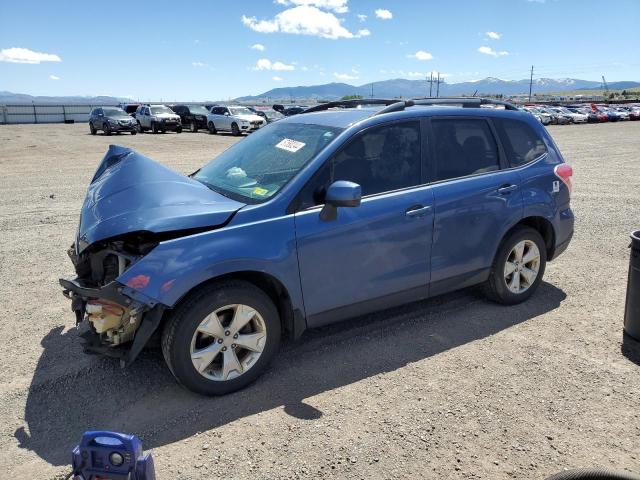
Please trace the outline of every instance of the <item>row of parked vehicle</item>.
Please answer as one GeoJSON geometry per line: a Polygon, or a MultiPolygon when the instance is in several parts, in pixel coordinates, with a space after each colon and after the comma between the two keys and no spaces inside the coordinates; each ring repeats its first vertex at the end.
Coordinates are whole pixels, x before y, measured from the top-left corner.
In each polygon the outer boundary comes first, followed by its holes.
{"type": "Polygon", "coordinates": [[[204,105],[188,104],[163,105],[159,104],[122,104],[118,107],[96,107],[91,110],[89,120],[89,126],[91,134],[95,134],[100,131],[107,135],[114,133],[129,132],[133,135],[149,131],[156,133],[163,133],[170,131],[181,133],[185,128],[193,132],[200,130],[208,130],[212,135],[221,132],[229,132],[235,135],[252,132],[265,125],[276,121],[293,112],[283,108],[283,113],[272,108],[209,104],[204,105]]]}
{"type": "Polygon", "coordinates": [[[589,105],[581,104],[565,106],[551,106],[545,105],[533,104],[520,107],[521,110],[529,112],[533,115],[544,125],[554,124],[589,123],[612,122],[628,120],[640,120],[640,104],[611,105],[599,104],[591,104],[589,105]]]}

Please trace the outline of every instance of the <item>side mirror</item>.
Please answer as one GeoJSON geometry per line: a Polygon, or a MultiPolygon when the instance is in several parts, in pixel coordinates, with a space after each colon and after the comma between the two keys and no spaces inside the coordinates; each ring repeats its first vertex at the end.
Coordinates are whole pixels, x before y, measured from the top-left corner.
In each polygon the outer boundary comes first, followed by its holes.
{"type": "Polygon", "coordinates": [[[339,180],[333,183],[329,186],[326,192],[324,202],[325,204],[320,213],[320,220],[329,221],[337,219],[337,207],[356,207],[360,205],[361,201],[361,188],[358,184],[348,181],[339,180]]]}
{"type": "Polygon", "coordinates": [[[229,112],[225,112],[224,115],[226,116],[230,116],[230,113],[229,112]]]}

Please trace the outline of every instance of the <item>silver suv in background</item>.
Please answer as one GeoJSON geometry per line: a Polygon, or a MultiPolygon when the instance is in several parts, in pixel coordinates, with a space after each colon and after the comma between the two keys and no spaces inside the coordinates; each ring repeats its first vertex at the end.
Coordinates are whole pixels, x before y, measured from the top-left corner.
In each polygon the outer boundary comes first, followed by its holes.
{"type": "Polygon", "coordinates": [[[180,117],[168,107],[164,105],[141,105],[136,109],[135,117],[137,121],[138,131],[141,133],[150,129],[154,133],[160,132],[164,133],[168,130],[178,133],[182,133],[182,126],[180,117]]]}
{"type": "Polygon", "coordinates": [[[239,135],[243,132],[251,132],[260,128],[267,124],[266,120],[254,113],[246,107],[242,106],[212,106],[210,112],[211,112],[207,117],[207,126],[210,133],[214,134],[220,131],[230,132],[234,135],[239,135]]]}

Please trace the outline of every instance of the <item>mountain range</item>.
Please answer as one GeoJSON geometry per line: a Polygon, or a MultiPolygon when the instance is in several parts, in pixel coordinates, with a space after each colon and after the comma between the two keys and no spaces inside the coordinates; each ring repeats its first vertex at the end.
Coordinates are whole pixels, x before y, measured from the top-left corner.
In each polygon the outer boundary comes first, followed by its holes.
{"type": "MultiPolygon", "coordinates": [[[[236,100],[241,101],[273,101],[297,99],[314,99],[335,100],[348,95],[359,95],[365,97],[392,98],[401,97],[405,98],[429,96],[429,81],[423,80],[392,79],[356,86],[344,83],[333,83],[310,86],[282,87],[273,89],[258,95],[241,97],[236,100]]],[[[513,81],[507,81],[492,77],[480,80],[458,83],[441,83],[439,89],[439,96],[480,95],[492,95],[501,94],[506,96],[529,93],[529,79],[513,81]]],[[[561,79],[539,78],[533,81],[533,92],[538,94],[574,90],[597,89],[601,87],[601,82],[567,78],[561,79]]],[[[609,83],[609,89],[626,89],[640,87],[640,82],[627,81],[609,83]]],[[[436,86],[434,82],[431,94],[436,96],[436,86]]]]}
{"type": "MultiPolygon", "coordinates": [[[[408,98],[429,96],[429,83],[425,80],[391,79],[357,86],[344,83],[332,83],[309,86],[281,87],[270,90],[258,95],[239,97],[235,101],[248,102],[272,102],[312,100],[336,100],[348,95],[373,96],[379,98],[408,98]]],[[[491,77],[480,80],[458,83],[440,83],[439,96],[482,95],[492,95],[501,94],[507,96],[529,93],[529,79],[509,81],[491,77]]],[[[107,96],[35,96],[5,91],[0,91],[0,104],[49,103],[107,105],[113,105],[123,102],[132,102],[127,98],[107,96]]],[[[601,88],[601,82],[567,78],[561,79],[539,78],[533,81],[533,94],[540,94],[565,91],[589,90],[601,88]]],[[[639,88],[640,82],[632,81],[609,82],[608,87],[613,90],[639,88]]],[[[434,82],[431,94],[436,96],[436,86],[434,82]]]]}

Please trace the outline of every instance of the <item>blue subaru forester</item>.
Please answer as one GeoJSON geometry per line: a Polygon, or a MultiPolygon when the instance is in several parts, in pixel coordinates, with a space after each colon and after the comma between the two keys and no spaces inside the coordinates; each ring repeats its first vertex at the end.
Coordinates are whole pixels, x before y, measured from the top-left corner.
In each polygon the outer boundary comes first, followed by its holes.
{"type": "Polygon", "coordinates": [[[190,176],[181,175],[128,148],[111,146],[92,179],[83,206],[76,241],[69,251],[78,277],[60,280],[76,314],[76,321],[83,324],[84,349],[120,358],[123,365],[131,363],[155,332],[159,332],[165,361],[177,379],[188,389],[212,396],[240,389],[257,378],[273,358],[284,334],[296,339],[307,329],[482,283],[490,300],[513,305],[529,298],[541,282],[546,264],[567,249],[575,222],[570,206],[572,172],[546,130],[530,115],[502,102],[475,98],[402,101],[367,100],[324,104],[267,126],[239,142],[190,176]]]}

